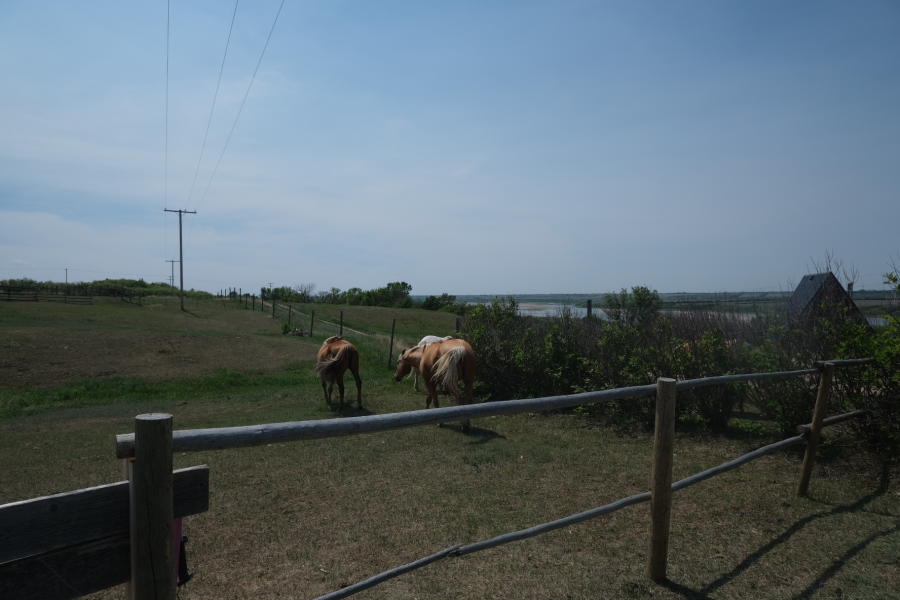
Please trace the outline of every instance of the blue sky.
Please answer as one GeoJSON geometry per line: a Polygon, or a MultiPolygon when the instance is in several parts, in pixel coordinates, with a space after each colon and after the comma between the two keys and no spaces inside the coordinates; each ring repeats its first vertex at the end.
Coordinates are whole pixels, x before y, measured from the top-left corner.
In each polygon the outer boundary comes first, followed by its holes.
{"type": "Polygon", "coordinates": [[[203,160],[197,167],[234,3],[171,1],[167,154],[166,149],[166,2],[5,2],[0,10],[0,218],[0,276],[62,280],[68,266],[70,281],[125,276],[165,281],[178,254],[177,218],[162,208],[198,210],[184,218],[186,286],[206,290],[314,283],[318,289],[380,286],[389,281],[407,280],[415,293],[603,292],[641,284],[665,291],[779,290],[788,288],[828,252],[860,271],[858,286],[881,289],[881,275],[900,254],[900,8],[896,1],[826,2],[631,1],[625,2],[390,2],[287,0],[219,169],[212,176],[281,0],[240,2],[203,160]]]}

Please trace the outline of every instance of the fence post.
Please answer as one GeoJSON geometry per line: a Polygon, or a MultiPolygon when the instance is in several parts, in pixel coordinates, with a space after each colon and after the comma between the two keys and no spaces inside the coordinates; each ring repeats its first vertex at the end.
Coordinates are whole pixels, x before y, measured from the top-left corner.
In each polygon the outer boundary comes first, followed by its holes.
{"type": "Polygon", "coordinates": [[[309,331],[309,335],[311,336],[313,335],[313,331],[314,319],[315,311],[311,310],[310,324],[309,331]]]}
{"type": "Polygon", "coordinates": [[[290,330],[292,323],[292,305],[288,304],[288,327],[290,330]]]}
{"type": "Polygon", "coordinates": [[[826,409],[828,395],[833,377],[835,367],[833,363],[826,363],[822,365],[816,400],[811,425],[807,435],[807,443],[797,495],[802,497],[807,495],[809,482],[814,464],[823,420],[826,409]]]}
{"type": "Polygon", "coordinates": [[[655,581],[663,581],[666,577],[667,557],[671,512],[674,433],[676,391],[676,380],[669,378],[658,378],[657,383],[657,391],[655,423],[654,459],[651,475],[651,532],[648,576],[655,581]]]}
{"type": "Polygon", "coordinates": [[[275,318],[276,302],[274,295],[273,296],[271,300],[272,304],[272,316],[273,320],[275,318]]]}
{"type": "Polygon", "coordinates": [[[387,363],[388,369],[392,369],[392,358],[393,348],[395,329],[396,319],[392,319],[392,324],[390,342],[388,358],[388,362],[387,363]]]}
{"type": "Polygon", "coordinates": [[[589,320],[592,316],[592,299],[588,299],[587,302],[587,307],[586,316],[589,320]]]}
{"type": "Polygon", "coordinates": [[[458,333],[460,332],[460,319],[457,315],[455,322],[455,332],[458,333]]]}
{"type": "Polygon", "coordinates": [[[339,336],[343,336],[343,310],[340,311],[339,332],[339,336]]]}
{"type": "Polygon", "coordinates": [[[161,413],[152,413],[135,416],[135,454],[130,471],[130,524],[131,578],[129,587],[132,600],[154,599],[174,600],[176,596],[176,573],[172,541],[173,501],[172,415],[161,413]]]}

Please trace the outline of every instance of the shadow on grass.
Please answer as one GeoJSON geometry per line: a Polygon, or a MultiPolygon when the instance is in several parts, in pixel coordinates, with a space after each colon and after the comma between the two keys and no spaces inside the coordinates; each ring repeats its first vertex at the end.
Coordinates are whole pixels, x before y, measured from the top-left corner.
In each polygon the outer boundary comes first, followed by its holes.
{"type": "Polygon", "coordinates": [[[346,417],[369,416],[375,414],[364,407],[360,408],[357,407],[353,404],[346,403],[342,409],[338,407],[338,403],[333,403],[329,405],[330,410],[341,417],[346,417]]]}
{"type": "MultiPolygon", "coordinates": [[[[853,503],[833,506],[831,510],[810,515],[797,521],[782,533],[754,551],[730,571],[702,588],[697,590],[667,579],[659,584],[689,600],[710,598],[709,594],[728,584],[771,551],[787,541],[795,534],[811,523],[820,519],[851,512],[864,512],[863,507],[888,491],[890,479],[888,470],[883,469],[878,488],[853,503]]],[[[877,539],[900,531],[900,523],[889,529],[872,534],[851,548],[840,558],[831,565],[808,587],[797,598],[809,598],[842,568],[847,562],[877,539]]]]}
{"type": "Polygon", "coordinates": [[[506,439],[504,436],[492,430],[471,426],[468,431],[463,431],[461,424],[457,423],[442,423],[437,426],[445,429],[449,429],[457,432],[470,438],[475,438],[468,444],[482,444],[497,439],[506,439]]]}

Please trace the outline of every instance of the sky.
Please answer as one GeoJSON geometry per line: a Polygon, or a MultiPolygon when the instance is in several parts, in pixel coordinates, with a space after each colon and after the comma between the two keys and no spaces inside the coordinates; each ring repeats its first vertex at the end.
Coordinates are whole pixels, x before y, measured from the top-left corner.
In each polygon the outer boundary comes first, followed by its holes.
{"type": "Polygon", "coordinates": [[[124,277],[167,282],[178,253],[178,216],[163,209],[197,210],[183,216],[185,288],[208,290],[313,284],[317,290],[380,287],[391,281],[407,281],[415,294],[595,293],[644,284],[660,291],[787,291],[829,253],[858,272],[857,289],[883,289],[882,274],[900,258],[900,7],[898,1],[508,1],[285,0],[280,0],[208,1],[3,1],[0,13],[0,278],[83,281],[124,277]]]}

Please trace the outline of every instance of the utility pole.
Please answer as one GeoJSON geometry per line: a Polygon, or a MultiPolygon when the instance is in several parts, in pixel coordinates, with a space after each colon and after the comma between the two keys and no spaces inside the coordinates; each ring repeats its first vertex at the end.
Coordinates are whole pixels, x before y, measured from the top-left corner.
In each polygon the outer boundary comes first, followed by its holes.
{"type": "Polygon", "coordinates": [[[174,264],[180,261],[172,260],[166,260],[166,262],[171,263],[171,265],[170,286],[174,287],[174,264]]]}
{"type": "Polygon", "coordinates": [[[68,282],[68,268],[65,268],[65,279],[66,285],[68,282]]]}
{"type": "Polygon", "coordinates": [[[183,261],[182,228],[182,214],[196,214],[196,211],[190,211],[181,209],[175,210],[164,208],[164,212],[169,212],[178,213],[179,219],[179,257],[180,281],[180,306],[182,311],[184,311],[183,272],[183,261]]]}

